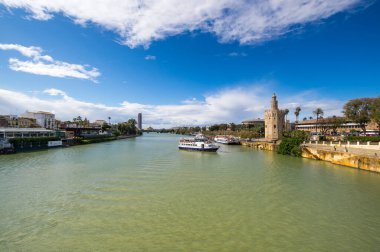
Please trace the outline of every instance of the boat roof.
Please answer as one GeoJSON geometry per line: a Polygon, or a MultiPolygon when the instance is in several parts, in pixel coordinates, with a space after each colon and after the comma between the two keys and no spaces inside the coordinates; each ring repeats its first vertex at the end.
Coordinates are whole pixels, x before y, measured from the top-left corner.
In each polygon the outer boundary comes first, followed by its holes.
{"type": "Polygon", "coordinates": [[[54,132],[54,131],[43,128],[0,128],[0,132],[54,132]]]}

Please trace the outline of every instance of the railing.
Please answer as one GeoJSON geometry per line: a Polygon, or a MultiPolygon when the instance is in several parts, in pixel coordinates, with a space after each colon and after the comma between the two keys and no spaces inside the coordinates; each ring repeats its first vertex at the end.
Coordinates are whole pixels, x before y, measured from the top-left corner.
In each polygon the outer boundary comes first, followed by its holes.
{"type": "Polygon", "coordinates": [[[351,141],[304,141],[303,145],[312,145],[329,146],[344,147],[351,148],[370,149],[380,150],[380,142],[373,142],[367,141],[369,142],[351,141]]]}

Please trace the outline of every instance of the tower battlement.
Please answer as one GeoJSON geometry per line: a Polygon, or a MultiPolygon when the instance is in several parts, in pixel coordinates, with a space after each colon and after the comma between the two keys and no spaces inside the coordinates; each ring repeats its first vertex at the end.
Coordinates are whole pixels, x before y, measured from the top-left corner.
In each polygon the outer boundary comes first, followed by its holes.
{"type": "Polygon", "coordinates": [[[265,124],[265,139],[271,141],[275,141],[281,139],[284,128],[285,123],[284,121],[285,115],[285,111],[278,108],[278,104],[277,97],[274,93],[271,102],[271,108],[267,110],[266,109],[264,114],[265,124]]]}

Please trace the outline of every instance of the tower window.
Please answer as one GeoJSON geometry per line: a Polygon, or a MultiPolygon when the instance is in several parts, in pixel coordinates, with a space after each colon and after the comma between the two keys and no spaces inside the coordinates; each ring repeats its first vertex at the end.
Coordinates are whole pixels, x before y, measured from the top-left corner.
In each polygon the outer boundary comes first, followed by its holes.
{"type": "Polygon", "coordinates": [[[274,125],[274,128],[276,128],[276,125],[274,125]]]}

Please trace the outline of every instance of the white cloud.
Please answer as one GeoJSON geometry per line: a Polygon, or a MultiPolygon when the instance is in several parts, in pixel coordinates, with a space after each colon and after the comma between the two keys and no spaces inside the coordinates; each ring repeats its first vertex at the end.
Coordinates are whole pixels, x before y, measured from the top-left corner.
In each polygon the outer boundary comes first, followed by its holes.
{"type": "Polygon", "coordinates": [[[152,55],[147,55],[145,58],[145,60],[156,60],[156,56],[152,55]]]}
{"type": "Polygon", "coordinates": [[[243,57],[249,56],[245,53],[243,52],[240,52],[242,53],[237,52],[232,52],[228,54],[228,56],[233,57],[240,57],[238,56],[243,57]]]}
{"type": "Polygon", "coordinates": [[[48,94],[52,96],[59,96],[57,95],[67,96],[65,92],[64,91],[52,88],[48,89],[46,89],[42,92],[48,94]]]}
{"type": "Polygon", "coordinates": [[[41,56],[42,50],[41,48],[32,46],[30,47],[26,47],[21,45],[15,44],[0,44],[0,50],[15,50],[22,54],[23,55],[30,58],[38,58],[41,56]]]}
{"type": "MultiPolygon", "coordinates": [[[[0,89],[0,114],[18,113],[22,113],[27,110],[31,111],[38,110],[50,111],[55,113],[58,119],[67,120],[79,115],[89,118],[91,120],[104,119],[111,115],[112,121],[124,121],[132,117],[136,117],[139,112],[143,113],[144,121],[144,126],[167,127],[183,125],[205,125],[224,122],[233,122],[238,123],[245,119],[263,117],[264,110],[270,106],[271,93],[265,84],[257,84],[250,87],[226,89],[213,94],[205,95],[203,99],[199,100],[195,99],[185,100],[179,104],[157,105],[134,103],[126,101],[117,106],[110,106],[103,104],[82,101],[69,96],[66,92],[56,89],[47,89],[42,92],[50,97],[40,96],[41,92],[28,94],[2,89],[0,89]]],[[[312,116],[312,111],[319,106],[325,110],[325,116],[338,114],[343,104],[341,101],[330,99],[321,99],[314,92],[310,91],[297,94],[293,96],[284,96],[278,95],[280,108],[289,108],[290,112],[288,118],[294,118],[293,110],[299,104],[302,108],[300,118],[307,116],[312,116]]]]}
{"type": "Polygon", "coordinates": [[[199,31],[213,33],[223,42],[237,41],[241,44],[251,44],[272,39],[285,34],[303,25],[311,22],[325,19],[337,13],[351,8],[364,1],[358,0],[258,0],[253,1],[247,0],[193,0],[189,1],[179,0],[106,0],[101,1],[85,0],[56,0],[52,1],[40,0],[0,0],[0,3],[9,8],[22,8],[30,12],[32,18],[42,20],[52,19],[55,14],[60,13],[73,19],[75,23],[84,25],[90,22],[116,32],[121,36],[123,43],[131,47],[142,45],[147,46],[153,41],[186,32],[199,31]]]}
{"type": "Polygon", "coordinates": [[[26,47],[21,45],[13,44],[0,44],[0,50],[15,50],[19,52],[24,56],[30,58],[30,60],[23,61],[15,58],[9,58],[10,69],[15,71],[19,71],[39,75],[45,75],[55,77],[64,78],[68,77],[82,79],[90,80],[96,82],[96,78],[100,76],[98,69],[82,65],[77,64],[73,64],[61,61],[55,60],[50,56],[42,54],[43,50],[39,47],[26,47]]]}

